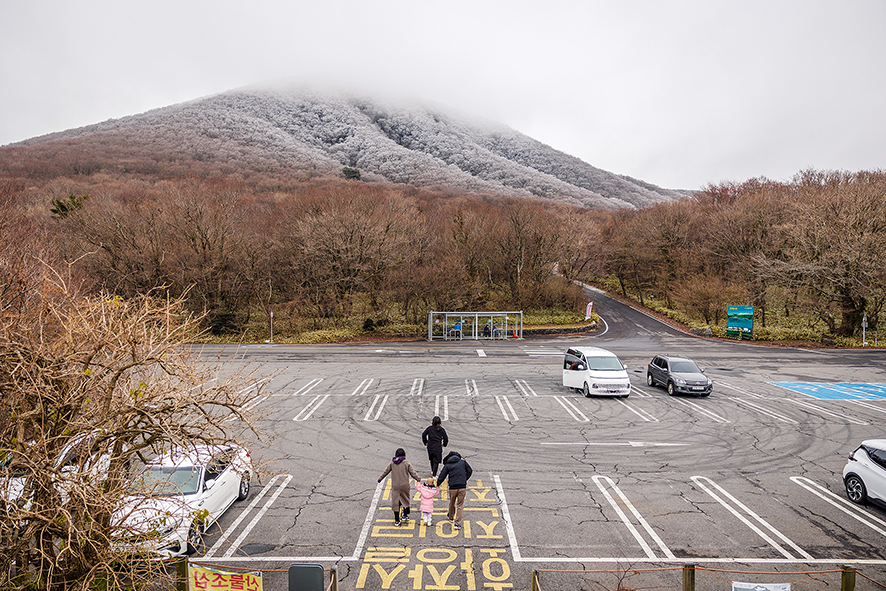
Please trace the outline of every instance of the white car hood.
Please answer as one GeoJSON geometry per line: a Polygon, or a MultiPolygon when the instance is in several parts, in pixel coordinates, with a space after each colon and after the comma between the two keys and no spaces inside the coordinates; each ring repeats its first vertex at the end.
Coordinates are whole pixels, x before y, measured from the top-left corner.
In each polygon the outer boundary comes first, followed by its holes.
{"type": "Polygon", "coordinates": [[[152,533],[161,533],[171,528],[178,528],[185,518],[189,517],[194,511],[188,504],[189,497],[193,497],[197,495],[184,495],[180,496],[149,497],[139,496],[127,497],[115,514],[115,521],[121,529],[125,530],[132,535],[152,533]]]}

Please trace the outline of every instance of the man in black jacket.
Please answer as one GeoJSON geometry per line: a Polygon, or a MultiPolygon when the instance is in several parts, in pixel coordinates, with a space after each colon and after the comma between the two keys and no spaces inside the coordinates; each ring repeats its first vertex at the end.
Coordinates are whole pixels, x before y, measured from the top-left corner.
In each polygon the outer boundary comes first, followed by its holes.
{"type": "Polygon", "coordinates": [[[448,446],[448,436],[445,430],[442,426],[442,422],[440,416],[434,416],[431,425],[422,433],[422,440],[427,449],[432,475],[436,477],[441,460],[443,447],[448,446]]]}
{"type": "Polygon", "coordinates": [[[450,452],[445,460],[437,482],[438,487],[448,477],[449,499],[448,519],[454,523],[453,527],[456,531],[461,528],[461,524],[467,483],[472,474],[472,467],[456,452],[450,452]]]}

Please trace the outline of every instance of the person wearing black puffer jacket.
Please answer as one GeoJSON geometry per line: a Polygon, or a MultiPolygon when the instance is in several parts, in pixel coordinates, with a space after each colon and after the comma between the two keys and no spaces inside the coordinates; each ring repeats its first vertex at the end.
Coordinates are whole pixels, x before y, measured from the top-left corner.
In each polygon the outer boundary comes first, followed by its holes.
{"type": "Polygon", "coordinates": [[[466,493],[467,482],[472,474],[472,467],[455,451],[448,453],[444,460],[443,467],[437,480],[437,487],[448,478],[449,498],[449,506],[447,517],[453,523],[453,527],[456,531],[461,528],[463,509],[466,493]]]}
{"type": "Polygon", "coordinates": [[[442,449],[448,445],[448,436],[445,430],[442,426],[442,419],[438,416],[434,416],[432,420],[432,425],[427,428],[422,434],[422,442],[426,446],[429,458],[432,475],[436,477],[442,457],[442,449]]]}

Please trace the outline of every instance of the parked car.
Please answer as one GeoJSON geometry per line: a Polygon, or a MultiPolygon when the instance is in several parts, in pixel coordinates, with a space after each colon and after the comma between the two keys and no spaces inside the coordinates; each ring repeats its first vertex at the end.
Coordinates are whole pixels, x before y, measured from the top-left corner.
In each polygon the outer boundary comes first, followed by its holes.
{"type": "Polygon", "coordinates": [[[700,396],[708,396],[712,393],[713,383],[693,361],[687,358],[664,355],[656,355],[647,366],[647,385],[652,386],[661,385],[665,387],[669,395],[682,394],[692,394],[700,396]]]}
{"type": "Polygon", "coordinates": [[[564,386],[581,390],[586,397],[595,396],[612,396],[627,397],[630,392],[630,382],[625,366],[614,353],[604,349],[595,347],[568,348],[564,358],[562,381],[564,386]]]}
{"type": "Polygon", "coordinates": [[[126,497],[115,515],[115,521],[123,537],[138,547],[168,557],[192,554],[202,549],[204,532],[218,520],[235,501],[242,501],[248,497],[252,475],[251,459],[247,450],[237,446],[216,446],[200,445],[189,449],[178,448],[151,461],[139,472],[133,483],[133,494],[126,497]]]}
{"type": "Polygon", "coordinates": [[[849,454],[848,460],[843,470],[843,480],[848,498],[854,503],[863,504],[869,500],[886,506],[886,439],[864,440],[859,447],[849,454]]]}

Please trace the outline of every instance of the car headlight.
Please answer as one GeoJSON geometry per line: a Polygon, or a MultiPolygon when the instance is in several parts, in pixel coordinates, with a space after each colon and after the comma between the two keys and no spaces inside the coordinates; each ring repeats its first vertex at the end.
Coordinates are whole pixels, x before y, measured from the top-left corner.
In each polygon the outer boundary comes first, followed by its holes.
{"type": "Polygon", "coordinates": [[[686,380],[676,377],[674,379],[675,383],[682,385],[686,385],[686,380]]]}
{"type": "Polygon", "coordinates": [[[709,377],[707,380],[707,384],[708,386],[712,386],[712,381],[709,377]]]}
{"type": "Polygon", "coordinates": [[[161,521],[158,525],[158,531],[161,536],[165,536],[179,528],[183,521],[183,517],[178,517],[168,516],[161,521]]]}

